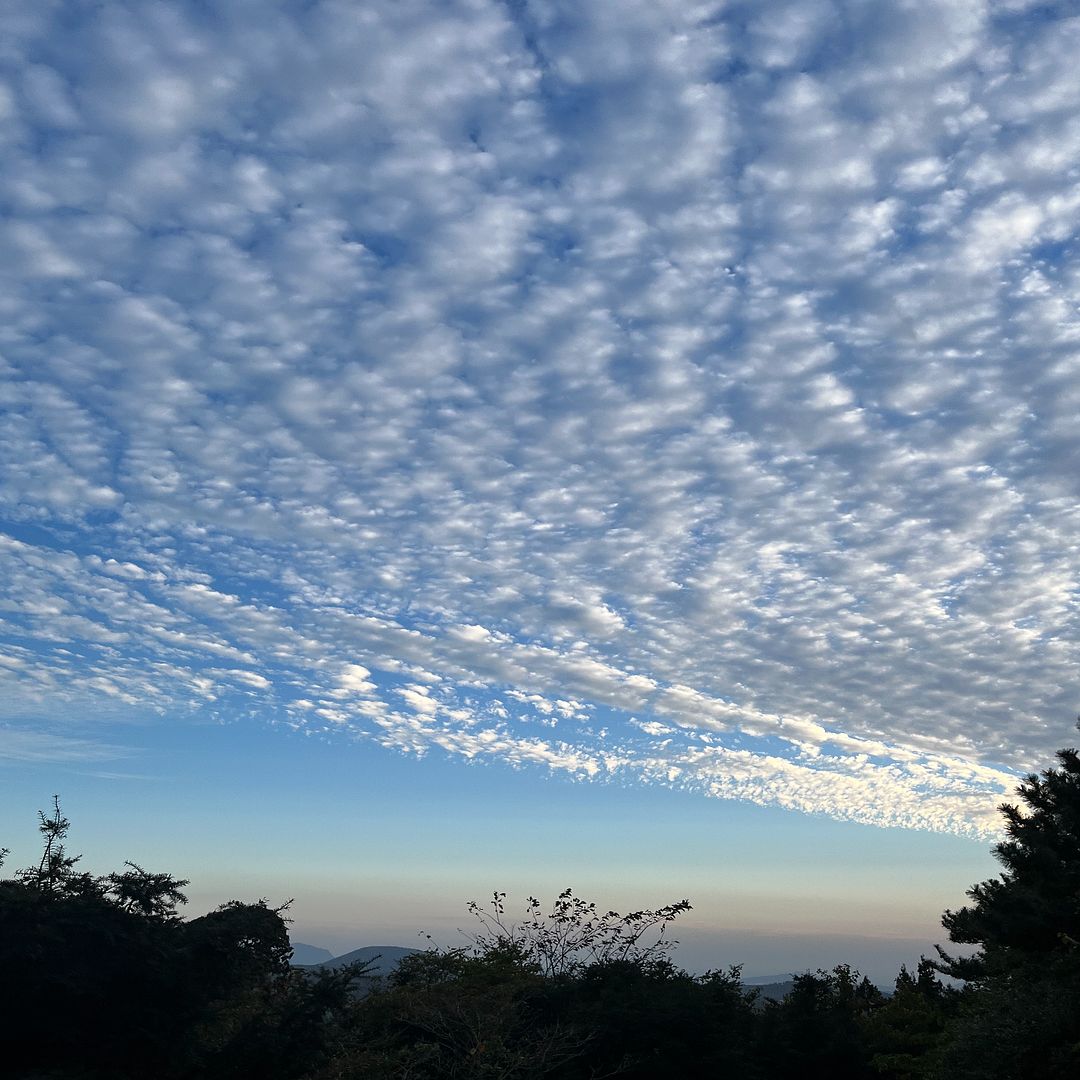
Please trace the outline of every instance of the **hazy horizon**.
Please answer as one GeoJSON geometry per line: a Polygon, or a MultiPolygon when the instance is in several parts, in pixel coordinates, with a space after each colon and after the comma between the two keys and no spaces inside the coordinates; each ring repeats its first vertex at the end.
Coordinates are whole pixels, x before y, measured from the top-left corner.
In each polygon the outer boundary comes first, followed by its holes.
{"type": "Polygon", "coordinates": [[[985,841],[867,826],[751,804],[701,799],[685,791],[581,783],[481,764],[452,768],[430,757],[417,761],[381,749],[362,784],[355,784],[354,762],[336,746],[288,733],[260,742],[238,725],[173,731],[166,747],[147,747],[140,758],[150,771],[169,769],[168,777],[119,783],[76,764],[28,763],[7,770],[2,792],[8,871],[37,859],[36,808],[49,809],[53,784],[72,823],[69,846],[93,872],[107,872],[128,859],[190,879],[185,917],[197,916],[229,899],[294,901],[290,931],[294,939],[340,952],[372,944],[426,947],[425,932],[440,946],[462,945],[472,922],[466,901],[486,901],[494,889],[507,890],[511,915],[522,912],[528,894],[548,903],[563,889],[623,912],[689,898],[695,908],[675,922],[676,962],[694,970],[744,963],[748,975],[850,962],[879,983],[889,984],[903,961],[910,967],[946,939],[939,922],[943,909],[963,905],[965,889],[999,870],[985,841]]]}

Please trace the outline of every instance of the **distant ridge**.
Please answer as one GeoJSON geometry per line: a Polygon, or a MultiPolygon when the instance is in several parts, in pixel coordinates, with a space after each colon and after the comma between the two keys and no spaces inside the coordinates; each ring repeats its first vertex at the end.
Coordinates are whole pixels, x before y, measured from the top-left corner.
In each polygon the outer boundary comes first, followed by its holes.
{"type": "Polygon", "coordinates": [[[358,962],[372,962],[366,973],[369,976],[385,975],[393,971],[404,957],[417,953],[418,949],[389,945],[363,947],[335,957],[325,950],[326,958],[312,963],[302,963],[294,959],[293,966],[315,969],[334,969],[358,962]]]}
{"type": "Polygon", "coordinates": [[[741,984],[745,989],[757,991],[759,1001],[764,1000],[781,1001],[794,989],[794,982],[790,979],[782,980],[782,977],[774,977],[775,981],[762,982],[764,981],[746,980],[741,984]]]}
{"type": "MultiPolygon", "coordinates": [[[[292,966],[308,970],[331,970],[359,962],[371,964],[361,981],[366,985],[368,980],[390,974],[405,957],[423,950],[391,945],[365,946],[334,957],[328,950],[295,942],[292,966]],[[316,959],[305,959],[312,954],[317,954],[316,959]]],[[[780,1001],[794,989],[794,976],[789,974],[744,977],[740,984],[747,990],[757,990],[759,1002],[767,1000],[780,1001]]],[[[886,996],[891,996],[892,988],[879,987],[886,996]]]]}
{"type": "Polygon", "coordinates": [[[334,955],[327,949],[299,942],[292,942],[292,953],[290,961],[293,966],[307,966],[316,965],[332,959],[334,955]]]}

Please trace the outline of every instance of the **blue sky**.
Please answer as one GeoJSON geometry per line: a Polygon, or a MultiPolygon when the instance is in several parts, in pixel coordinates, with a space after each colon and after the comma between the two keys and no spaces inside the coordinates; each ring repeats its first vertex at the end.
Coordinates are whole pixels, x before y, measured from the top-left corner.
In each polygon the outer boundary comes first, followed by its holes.
{"type": "Polygon", "coordinates": [[[15,851],[32,843],[33,811],[58,789],[101,859],[172,862],[230,895],[241,889],[298,895],[298,927],[348,936],[349,893],[378,864],[364,919],[395,934],[512,878],[526,892],[583,882],[634,907],[699,891],[714,897],[697,930],[889,933],[919,937],[989,864],[999,801],[1071,735],[1080,657],[1078,605],[1080,93],[1080,22],[1065,5],[1012,2],[666,2],[79,4],[15,2],[6,6],[0,56],[0,701],[0,802],[15,851]],[[836,898],[865,894],[864,920],[836,898]]]}

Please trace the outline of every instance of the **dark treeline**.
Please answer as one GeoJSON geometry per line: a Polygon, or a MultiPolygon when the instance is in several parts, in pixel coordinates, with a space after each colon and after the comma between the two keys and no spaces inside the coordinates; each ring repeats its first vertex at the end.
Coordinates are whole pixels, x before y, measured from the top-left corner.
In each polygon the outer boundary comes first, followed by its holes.
{"type": "Polygon", "coordinates": [[[894,1078],[1041,1080],[1080,1077],[1080,757],[1063,749],[1056,767],[1021,784],[1021,807],[1004,806],[1006,839],[995,848],[1003,874],[969,890],[970,905],[942,917],[951,941],[970,948],[965,958],[944,953],[900,973],[889,996],[847,966],[798,976],[784,1001],[765,1001],[741,985],[739,969],[690,976],[671,961],[666,929],[689,903],[627,914],[603,913],[566,891],[547,913],[532,899],[521,922],[507,919],[503,893],[486,906],[470,905],[479,929],[468,948],[423,951],[408,957],[369,994],[360,968],[313,972],[292,968],[284,908],[235,901],[191,921],[179,917],[185,882],[132,865],[104,877],[85,874],[63,848],[68,826],[60,811],[41,816],[42,858],[0,884],[0,1047],[6,1076],[23,1080],[169,1080],[173,1078],[311,1080],[476,1078],[598,1080],[602,1077],[775,1080],[894,1078]],[[942,984],[941,974],[964,980],[959,990],[942,984]]]}

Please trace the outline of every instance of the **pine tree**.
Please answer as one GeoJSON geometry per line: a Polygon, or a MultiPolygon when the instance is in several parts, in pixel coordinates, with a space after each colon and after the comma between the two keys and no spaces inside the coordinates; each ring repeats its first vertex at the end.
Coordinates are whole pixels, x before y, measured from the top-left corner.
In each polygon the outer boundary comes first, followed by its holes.
{"type": "Polygon", "coordinates": [[[1001,967],[1032,959],[1048,959],[1059,956],[1080,958],[1080,755],[1072,748],[1058,752],[1059,768],[1026,777],[1018,792],[1028,809],[1006,804],[1000,808],[1006,820],[1007,839],[995,847],[995,855],[1006,869],[1000,877],[974,886],[968,893],[974,903],[957,911],[947,911],[942,920],[953,942],[981,946],[980,952],[969,960],[947,959],[948,973],[976,981],[1001,967]]]}
{"type": "Polygon", "coordinates": [[[1031,1078],[1043,1079],[1080,1076],[1080,756],[1075,749],[1063,749],[1057,753],[1058,767],[1027,777],[1017,791],[1024,806],[1003,805],[1006,838],[993,849],[1004,873],[969,889],[970,905],[944,914],[943,923],[952,942],[978,947],[971,957],[952,956],[940,950],[939,971],[969,982],[949,1061],[952,1076],[1031,1078]]]}

